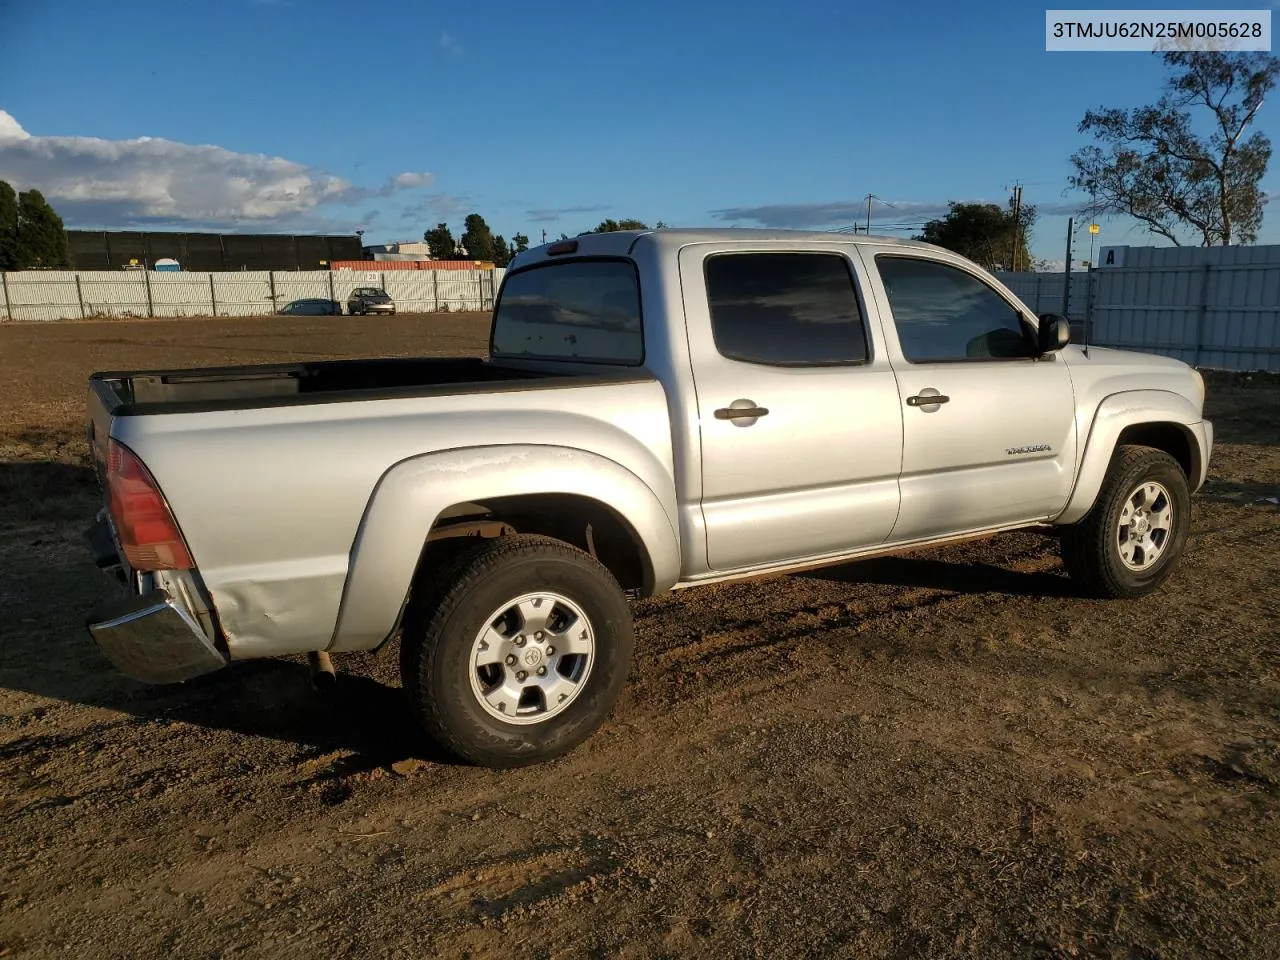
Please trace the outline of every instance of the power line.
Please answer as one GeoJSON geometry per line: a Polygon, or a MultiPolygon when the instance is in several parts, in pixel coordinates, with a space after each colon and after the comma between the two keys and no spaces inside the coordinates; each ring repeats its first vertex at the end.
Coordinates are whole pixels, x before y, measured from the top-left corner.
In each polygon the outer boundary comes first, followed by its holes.
{"type": "Polygon", "coordinates": [[[1011,270],[1015,272],[1018,270],[1019,254],[1019,221],[1021,208],[1022,186],[1019,182],[1014,184],[1013,191],[1013,235],[1011,255],[1011,270]]]}
{"type": "Polygon", "coordinates": [[[870,235],[872,212],[872,204],[873,200],[877,200],[884,205],[894,209],[898,209],[895,205],[869,192],[865,197],[867,204],[866,233],[870,235]]]}
{"type": "MultiPolygon", "coordinates": [[[[930,221],[926,220],[892,223],[876,223],[873,228],[877,232],[884,231],[917,230],[921,229],[930,221]]],[[[858,224],[832,228],[825,232],[849,235],[863,235],[867,233],[865,226],[858,224]]]]}

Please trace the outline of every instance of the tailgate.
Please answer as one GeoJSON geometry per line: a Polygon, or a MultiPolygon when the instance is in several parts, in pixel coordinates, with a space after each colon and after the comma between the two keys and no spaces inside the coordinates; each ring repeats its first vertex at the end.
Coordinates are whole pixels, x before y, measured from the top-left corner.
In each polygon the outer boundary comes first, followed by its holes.
{"type": "Polygon", "coordinates": [[[112,411],[123,402],[117,390],[122,382],[119,378],[110,378],[95,374],[89,380],[87,411],[86,437],[100,487],[105,490],[107,442],[110,435],[112,411]]]}
{"type": "Polygon", "coordinates": [[[114,571],[121,580],[128,581],[120,559],[120,553],[106,504],[107,492],[107,457],[113,410],[121,404],[122,400],[117,391],[119,380],[95,374],[90,378],[87,407],[86,438],[103,502],[92,525],[82,534],[89,545],[94,562],[101,569],[114,571]]]}

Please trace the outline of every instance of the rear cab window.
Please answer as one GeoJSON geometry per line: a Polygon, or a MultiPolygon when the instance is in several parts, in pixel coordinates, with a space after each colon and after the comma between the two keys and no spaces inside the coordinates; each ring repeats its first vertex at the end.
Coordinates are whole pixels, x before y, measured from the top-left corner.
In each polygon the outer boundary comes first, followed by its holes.
{"type": "Polygon", "coordinates": [[[534,265],[507,275],[495,308],[490,354],[495,357],[635,365],[645,360],[638,272],[632,261],[618,258],[583,259],[534,265]]]}

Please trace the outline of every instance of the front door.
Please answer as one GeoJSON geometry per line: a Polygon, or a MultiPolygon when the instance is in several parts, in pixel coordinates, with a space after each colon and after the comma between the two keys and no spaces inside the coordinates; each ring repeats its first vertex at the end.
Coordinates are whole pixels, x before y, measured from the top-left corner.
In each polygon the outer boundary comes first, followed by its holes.
{"type": "Polygon", "coordinates": [[[1074,394],[1067,365],[1059,354],[1037,355],[1034,321],[961,260],[950,261],[893,248],[861,247],[882,314],[903,417],[904,442],[901,481],[901,509],[890,539],[904,541],[1048,518],[1063,509],[1071,491],[1076,443],[1074,394]]]}
{"type": "Polygon", "coordinates": [[[841,248],[754,251],[741,245],[699,244],[681,250],[680,270],[695,388],[702,457],[702,501],[709,567],[714,571],[738,570],[785,560],[816,557],[884,542],[897,515],[902,422],[892,369],[882,351],[876,350],[859,294],[860,263],[841,248]]]}

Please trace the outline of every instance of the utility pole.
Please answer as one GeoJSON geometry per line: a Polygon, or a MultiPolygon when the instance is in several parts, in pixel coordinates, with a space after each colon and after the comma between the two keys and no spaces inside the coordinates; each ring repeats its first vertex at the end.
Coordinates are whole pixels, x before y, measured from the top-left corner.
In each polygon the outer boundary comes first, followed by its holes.
{"type": "Polygon", "coordinates": [[[1070,296],[1071,284],[1071,268],[1073,252],[1072,248],[1074,227],[1074,217],[1068,219],[1064,279],[1063,302],[1063,315],[1069,323],[1070,296]]]}
{"type": "Polygon", "coordinates": [[[1014,204],[1013,217],[1013,236],[1011,258],[1011,269],[1014,273],[1018,270],[1019,254],[1019,228],[1022,188],[1020,184],[1016,184],[1013,188],[1013,200],[1014,204]]]}
{"type": "MultiPolygon", "coordinates": [[[[866,223],[864,232],[869,235],[871,228],[872,200],[878,200],[882,205],[894,209],[898,209],[895,205],[869,192],[865,197],[867,204],[867,208],[866,223]]],[[[856,233],[858,228],[855,223],[854,232],[856,233]]]]}

